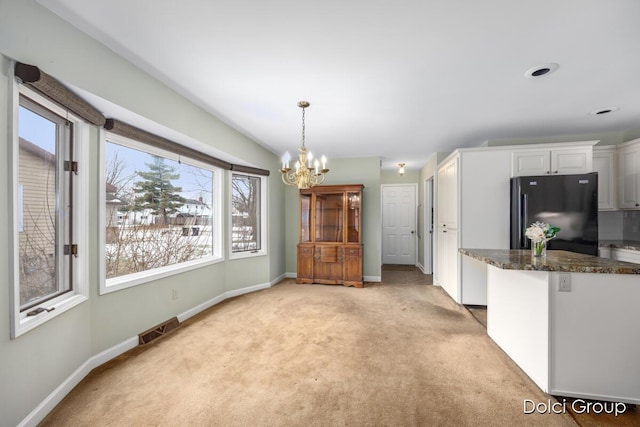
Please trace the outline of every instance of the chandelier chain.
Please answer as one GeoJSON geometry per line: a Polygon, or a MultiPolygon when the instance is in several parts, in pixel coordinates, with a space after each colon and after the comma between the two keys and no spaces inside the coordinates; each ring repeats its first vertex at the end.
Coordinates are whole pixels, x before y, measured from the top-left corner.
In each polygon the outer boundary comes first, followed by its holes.
{"type": "Polygon", "coordinates": [[[305,147],[305,107],[303,107],[302,110],[302,147],[305,147]]]}

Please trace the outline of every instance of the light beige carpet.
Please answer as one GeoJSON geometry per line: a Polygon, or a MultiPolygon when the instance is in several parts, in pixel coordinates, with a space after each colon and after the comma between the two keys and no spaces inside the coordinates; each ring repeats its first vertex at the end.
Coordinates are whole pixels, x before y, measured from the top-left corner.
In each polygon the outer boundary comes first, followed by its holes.
{"type": "MultiPolygon", "coordinates": [[[[51,426],[433,426],[497,426],[530,425],[551,426],[576,425],[567,414],[523,415],[523,399],[545,402],[549,399],[487,336],[485,330],[464,307],[458,306],[439,288],[414,280],[385,280],[387,284],[369,284],[363,289],[316,285],[296,285],[289,279],[269,289],[225,301],[186,323],[176,331],[141,350],[135,349],[92,373],[48,416],[42,425],[51,426]]],[[[403,279],[407,272],[398,272],[403,279]]]]}

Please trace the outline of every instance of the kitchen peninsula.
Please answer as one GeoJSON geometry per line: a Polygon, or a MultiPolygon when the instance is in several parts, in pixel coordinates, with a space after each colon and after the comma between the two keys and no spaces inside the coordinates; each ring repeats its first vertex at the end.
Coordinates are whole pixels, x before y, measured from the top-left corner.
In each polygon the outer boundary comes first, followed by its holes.
{"type": "Polygon", "coordinates": [[[548,251],[545,258],[533,258],[528,250],[460,249],[460,253],[487,264],[487,333],[543,391],[553,395],[640,404],[640,340],[637,335],[640,324],[640,265],[564,251],[548,251]]]}

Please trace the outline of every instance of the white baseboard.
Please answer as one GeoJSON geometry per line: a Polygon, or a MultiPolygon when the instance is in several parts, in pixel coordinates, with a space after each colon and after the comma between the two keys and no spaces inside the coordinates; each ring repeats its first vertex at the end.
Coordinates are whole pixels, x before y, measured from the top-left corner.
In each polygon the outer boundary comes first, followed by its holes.
{"type": "Polygon", "coordinates": [[[135,336],[90,358],[83,364],[65,380],[46,398],[17,426],[20,427],[36,427],[62,400],[83,379],[94,369],[103,364],[138,345],[138,337],[135,336]]]}
{"type": "Polygon", "coordinates": [[[224,294],[224,299],[226,299],[253,292],[271,287],[271,283],[262,283],[264,284],[259,284],[235,290],[227,291],[224,294]]]}
{"type": "MultiPolygon", "coordinates": [[[[26,417],[21,422],[17,427],[36,427],[62,400],[70,391],[95,368],[111,360],[138,345],[139,339],[137,335],[124,341],[90,358],[65,380],[51,393],[26,417]]],[[[271,287],[274,282],[276,283],[287,275],[282,275],[275,279],[269,283],[265,283],[225,292],[176,316],[180,322],[181,322],[229,298],[253,292],[271,287]]]]}
{"type": "Polygon", "coordinates": [[[381,276],[364,276],[363,279],[366,282],[380,282],[382,281],[381,276]]]}
{"type": "Polygon", "coordinates": [[[293,272],[289,272],[285,273],[286,278],[297,278],[297,273],[293,272]]]}
{"type": "Polygon", "coordinates": [[[176,316],[180,323],[215,305],[225,300],[226,298],[225,296],[226,292],[220,295],[219,295],[184,312],[176,316]]]}
{"type": "Polygon", "coordinates": [[[272,280],[271,279],[270,286],[272,286],[278,283],[286,278],[286,273],[285,273],[281,275],[272,280]]]}

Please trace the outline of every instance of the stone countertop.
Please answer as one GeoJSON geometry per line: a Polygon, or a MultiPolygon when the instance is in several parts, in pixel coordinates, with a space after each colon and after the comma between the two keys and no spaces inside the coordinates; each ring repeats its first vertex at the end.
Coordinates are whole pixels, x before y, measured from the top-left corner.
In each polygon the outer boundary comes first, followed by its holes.
{"type": "Polygon", "coordinates": [[[470,257],[502,269],[515,270],[530,270],[537,271],[591,273],[620,274],[640,274],[640,264],[636,264],[565,251],[555,250],[547,250],[547,256],[543,258],[532,258],[530,250],[471,249],[460,248],[459,252],[470,257]]]}
{"type": "Polygon", "coordinates": [[[640,241],[626,240],[599,240],[599,247],[609,248],[624,249],[640,251],[640,241]]]}

